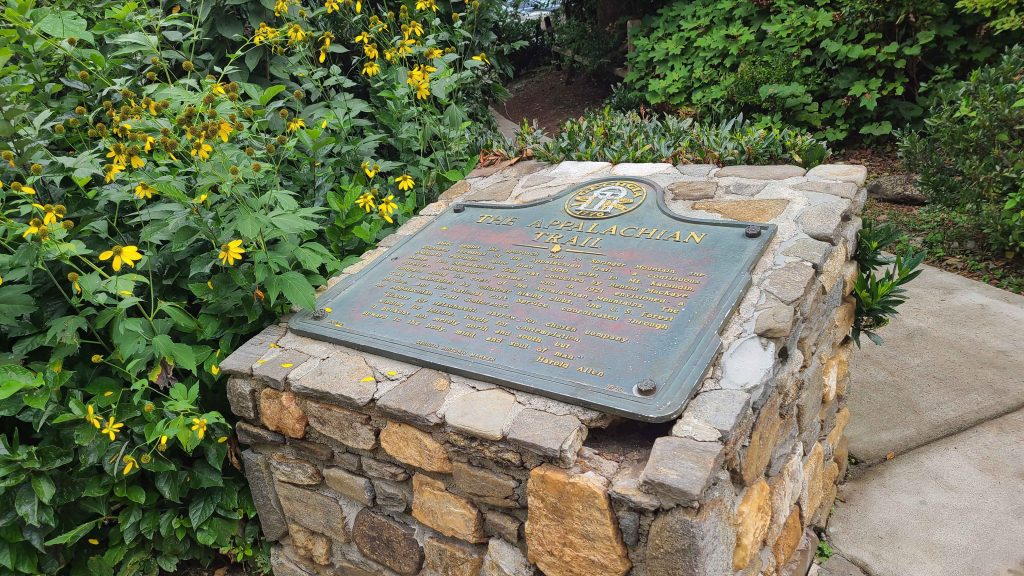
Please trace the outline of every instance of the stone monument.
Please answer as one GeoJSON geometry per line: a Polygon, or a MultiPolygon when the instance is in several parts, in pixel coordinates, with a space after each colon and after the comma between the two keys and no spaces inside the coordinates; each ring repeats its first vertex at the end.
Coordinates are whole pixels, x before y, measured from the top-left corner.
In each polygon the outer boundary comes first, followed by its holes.
{"type": "Polygon", "coordinates": [[[847,464],[845,429],[855,264],[851,262],[863,204],[865,169],[859,166],[735,166],[524,162],[473,172],[330,283],[315,309],[268,328],[223,361],[243,461],[278,576],[342,575],[531,576],[805,575],[847,464]]]}

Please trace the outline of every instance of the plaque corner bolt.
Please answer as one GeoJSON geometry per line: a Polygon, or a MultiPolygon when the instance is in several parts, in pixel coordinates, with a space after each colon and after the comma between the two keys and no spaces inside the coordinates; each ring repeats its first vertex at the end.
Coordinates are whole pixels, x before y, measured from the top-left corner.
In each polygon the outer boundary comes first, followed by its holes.
{"type": "Polygon", "coordinates": [[[744,233],[747,238],[757,238],[761,236],[762,230],[760,226],[756,225],[749,225],[745,227],[744,233]]]}
{"type": "Polygon", "coordinates": [[[327,312],[325,308],[321,307],[315,309],[312,313],[312,318],[315,320],[324,320],[327,316],[327,312]]]}
{"type": "Polygon", "coordinates": [[[652,396],[657,390],[657,383],[650,379],[644,379],[637,383],[635,389],[636,394],[642,396],[652,396]]]}
{"type": "Polygon", "coordinates": [[[455,204],[452,209],[454,213],[461,213],[465,211],[465,206],[461,204],[455,204]]]}

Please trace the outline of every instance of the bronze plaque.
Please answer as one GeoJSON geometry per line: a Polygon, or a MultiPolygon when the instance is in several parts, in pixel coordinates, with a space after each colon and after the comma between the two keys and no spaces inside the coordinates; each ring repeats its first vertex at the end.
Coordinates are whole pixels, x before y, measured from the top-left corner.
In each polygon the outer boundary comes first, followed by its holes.
{"type": "Polygon", "coordinates": [[[588,181],[547,200],[517,206],[474,203],[455,204],[423,229],[403,240],[357,274],[345,279],[319,298],[317,311],[297,314],[290,323],[292,331],[421,365],[543,395],[635,419],[657,422],[675,418],[698,386],[720,346],[719,332],[749,285],[751,270],[775,231],[774,225],[681,218],[668,211],[660,186],[644,179],[621,177],[588,181]]]}

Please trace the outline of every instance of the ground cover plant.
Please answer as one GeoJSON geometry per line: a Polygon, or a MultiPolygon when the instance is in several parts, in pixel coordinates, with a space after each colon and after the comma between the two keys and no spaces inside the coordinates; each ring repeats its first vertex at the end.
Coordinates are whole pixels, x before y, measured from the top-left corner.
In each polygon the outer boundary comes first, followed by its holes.
{"type": "MultiPolygon", "coordinates": [[[[1008,29],[996,35],[981,14],[964,14],[953,0],[893,2],[794,0],[751,2],[744,0],[673,1],[646,22],[644,29],[634,35],[628,82],[652,103],[703,114],[766,113],[789,124],[811,129],[830,141],[884,137],[903,125],[919,125],[939,86],[994,58],[1002,48],[1020,40],[1020,32],[1008,29]]],[[[1010,4],[968,1],[960,4],[1010,4]]]]}
{"type": "Polygon", "coordinates": [[[771,122],[757,123],[740,116],[716,123],[641,111],[620,112],[607,107],[564,122],[559,132],[550,136],[550,140],[543,141],[544,132],[524,123],[513,142],[494,146],[519,153],[528,149],[533,156],[540,160],[553,163],[565,160],[623,162],[709,163],[718,165],[792,163],[810,168],[823,162],[830,154],[827,144],[802,131],[779,126],[771,122]]]}
{"type": "Polygon", "coordinates": [[[315,288],[473,166],[480,95],[498,80],[475,30],[483,8],[475,2],[454,14],[430,0],[373,4],[341,0],[314,5],[282,0],[246,16],[265,19],[236,34],[209,4],[161,6],[114,2],[36,4],[26,0],[7,0],[0,28],[0,573],[150,574],[177,569],[183,561],[246,560],[257,573],[268,568],[246,483],[232,464],[237,454],[224,410],[219,362],[251,334],[296,307],[312,307],[315,288]],[[209,50],[211,26],[232,37],[232,49],[209,50]]]}

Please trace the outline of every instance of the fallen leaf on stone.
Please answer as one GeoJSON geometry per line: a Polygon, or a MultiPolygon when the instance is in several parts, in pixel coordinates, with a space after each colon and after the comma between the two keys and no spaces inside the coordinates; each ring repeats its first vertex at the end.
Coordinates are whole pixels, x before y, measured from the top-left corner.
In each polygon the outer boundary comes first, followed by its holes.
{"type": "Polygon", "coordinates": [[[886,454],[886,460],[890,460],[894,459],[895,455],[895,452],[890,452],[886,454]]]}
{"type": "Polygon", "coordinates": [[[280,366],[283,368],[289,368],[294,366],[294,364],[292,363],[282,363],[280,366]]]}

